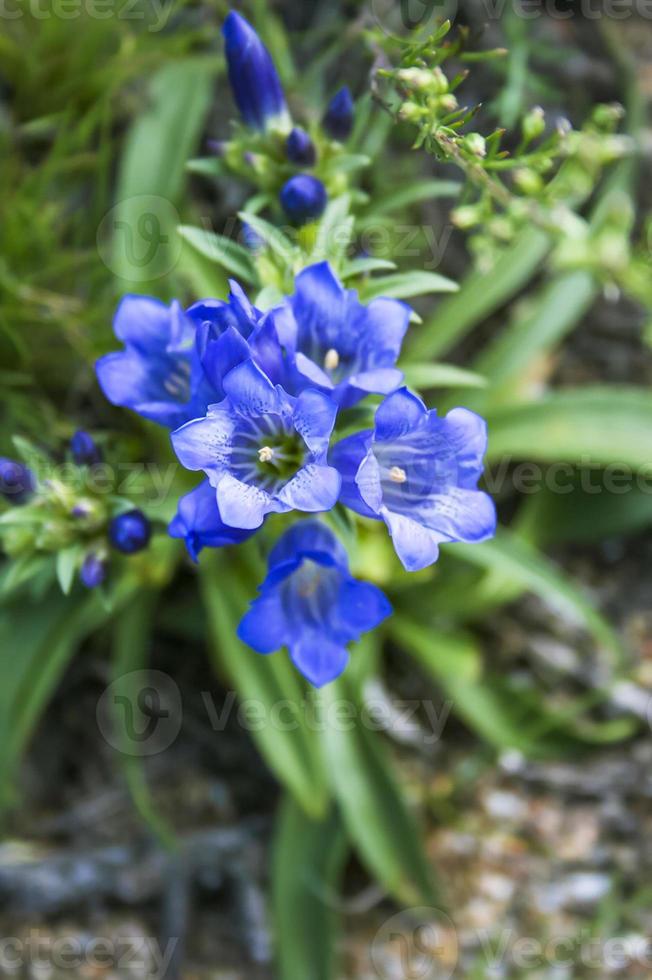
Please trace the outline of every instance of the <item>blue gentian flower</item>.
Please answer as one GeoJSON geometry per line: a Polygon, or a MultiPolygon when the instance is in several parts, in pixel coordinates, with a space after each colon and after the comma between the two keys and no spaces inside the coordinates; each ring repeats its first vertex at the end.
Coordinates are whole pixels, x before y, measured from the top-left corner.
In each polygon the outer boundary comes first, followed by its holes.
{"type": "Polygon", "coordinates": [[[222,522],[216,499],[216,492],[208,480],[204,480],[200,485],[179,500],[177,513],[169,525],[168,530],[171,537],[184,539],[190,557],[196,562],[203,547],[220,547],[239,543],[250,537],[253,532],[229,527],[222,522]]]}
{"type": "Polygon", "coordinates": [[[270,653],[286,645],[293,663],[312,684],[319,687],[335,679],[344,669],[349,658],[347,643],[358,640],[361,634],[374,628],[392,613],[391,605],[382,592],[372,584],[355,580],[349,573],[346,553],[331,531],[317,520],[305,520],[296,524],[283,535],[270,554],[268,575],[251,607],[240,623],[237,633],[241,640],[260,653],[270,653]]]}
{"type": "Polygon", "coordinates": [[[312,140],[308,133],[300,127],[294,127],[288,136],[286,142],[286,153],[289,161],[299,166],[313,167],[316,162],[316,149],[312,140]]]}
{"type": "Polygon", "coordinates": [[[77,430],[72,437],[70,443],[70,449],[73,460],[76,464],[81,466],[85,465],[89,466],[101,462],[103,454],[90,434],[83,430],[77,430]]]}
{"type": "Polygon", "coordinates": [[[400,301],[378,297],[365,306],[359,302],[355,291],[343,288],[327,261],[305,268],[295,279],[295,294],[280,307],[270,313],[280,340],[288,353],[293,384],[297,391],[308,385],[328,391],[340,407],[349,407],[370,393],[386,394],[397,388],[403,380],[403,374],[395,366],[409,322],[410,308],[400,301]]]}
{"type": "Polygon", "coordinates": [[[328,199],[326,190],[322,182],[316,177],[306,174],[299,174],[287,180],[280,192],[280,202],[287,217],[294,224],[300,226],[316,220],[322,215],[326,207],[328,199]]]}
{"type": "Polygon", "coordinates": [[[0,457],[0,495],[13,504],[17,505],[25,503],[35,489],[35,479],[29,468],[22,463],[6,457],[0,457]]]}
{"type": "Polygon", "coordinates": [[[230,11],[223,26],[229,82],[237,105],[246,126],[262,131],[271,126],[286,129],[289,125],[289,118],[281,83],[269,52],[251,25],[238,12],[230,11]]]}
{"type": "Polygon", "coordinates": [[[97,361],[96,370],[99,383],[107,399],[114,404],[130,408],[146,418],[172,428],[203,413],[208,403],[216,397],[205,378],[195,351],[195,325],[175,300],[169,308],[159,300],[144,296],[128,295],[123,298],[116,312],[113,325],[116,337],[124,343],[126,350],[108,354],[97,361]]]}
{"type": "Polygon", "coordinates": [[[345,85],[331,100],[322,121],[323,128],[334,140],[345,141],[351,135],[354,121],[354,105],[350,89],[345,85]]]}
{"type": "Polygon", "coordinates": [[[142,550],[148,545],[151,535],[151,526],[147,517],[138,509],[133,509],[118,515],[111,520],[108,531],[109,540],[116,549],[126,554],[133,554],[142,550]]]}
{"type": "Polygon", "coordinates": [[[216,490],[217,502],[222,519],[230,527],[248,529],[258,528],[268,513],[295,510],[313,512],[327,510],[334,506],[340,490],[340,475],[325,461],[337,407],[324,393],[308,388],[295,399],[279,385],[275,385],[251,359],[233,369],[224,380],[225,400],[209,407],[207,416],[188,423],[172,434],[173,447],[181,463],[190,470],[203,470],[216,490]]]}
{"type": "MultiPolygon", "coordinates": [[[[284,380],[285,366],[274,323],[253,306],[237,282],[229,280],[230,294],[227,302],[214,299],[201,300],[187,309],[187,316],[196,326],[196,350],[207,381],[213,393],[212,402],[216,402],[224,396],[223,379],[233,368],[251,357],[275,383],[284,380]]],[[[194,417],[206,414],[203,410],[194,417]]]]}
{"type": "Polygon", "coordinates": [[[95,553],[91,552],[85,558],[80,571],[80,579],[85,587],[91,589],[99,587],[105,580],[107,572],[107,562],[105,558],[95,553]]]}
{"type": "Polygon", "coordinates": [[[496,524],[495,507],[490,497],[476,488],[483,471],[483,459],[487,443],[486,424],[477,414],[463,408],[455,408],[443,418],[428,410],[419,398],[403,388],[385,398],[376,413],[374,430],[362,432],[344,439],[333,448],[330,459],[343,476],[341,501],[362,515],[384,520],[399,558],[408,572],[422,569],[437,560],[439,544],[443,542],[478,542],[493,536],[496,524]]]}

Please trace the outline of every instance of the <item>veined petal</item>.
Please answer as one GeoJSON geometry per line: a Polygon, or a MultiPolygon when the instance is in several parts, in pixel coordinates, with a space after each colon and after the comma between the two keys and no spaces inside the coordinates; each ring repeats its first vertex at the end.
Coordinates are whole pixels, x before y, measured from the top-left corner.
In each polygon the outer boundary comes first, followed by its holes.
{"type": "Polygon", "coordinates": [[[496,514],[494,502],[485,492],[457,487],[451,487],[441,494],[434,494],[424,499],[415,509],[415,518],[450,541],[478,542],[493,537],[496,529],[496,514]]]}
{"type": "Polygon", "coordinates": [[[375,420],[375,439],[382,441],[388,441],[396,439],[409,432],[426,416],[427,410],[422,400],[404,387],[387,396],[376,411],[375,420]]]}
{"type": "Polygon", "coordinates": [[[381,509],[383,501],[383,494],[379,464],[371,450],[363,459],[357,472],[355,479],[361,498],[374,515],[378,515],[381,509]]]}
{"type": "Polygon", "coordinates": [[[248,360],[233,369],[224,379],[223,384],[224,390],[231,402],[233,409],[242,415],[254,417],[269,414],[279,414],[283,406],[281,397],[278,390],[260,368],[252,360],[248,360]]]}
{"type": "Polygon", "coordinates": [[[348,561],[345,549],[341,543],[327,526],[318,519],[306,519],[297,522],[283,534],[272,550],[269,557],[269,566],[271,570],[298,557],[308,556],[316,560],[318,555],[332,557],[333,563],[344,569],[348,569],[348,561]]]}
{"type": "Polygon", "coordinates": [[[266,492],[255,486],[241,482],[229,473],[224,473],[219,479],[216,485],[218,507],[225,523],[234,528],[253,529],[260,527],[266,515],[271,512],[281,512],[290,507],[285,507],[266,492]]]}
{"type": "Polygon", "coordinates": [[[386,507],[382,509],[382,516],[388,528],[396,552],[404,567],[408,571],[417,571],[429,566],[437,560],[439,551],[438,545],[445,537],[426,527],[409,517],[388,511],[386,507]]]}
{"type": "Polygon", "coordinates": [[[307,512],[316,512],[330,510],[336,503],[339,495],[341,484],[341,478],[337,470],[329,466],[322,466],[314,464],[309,464],[298,471],[294,477],[276,494],[276,499],[282,503],[286,509],[294,509],[307,512]]]}
{"type": "Polygon", "coordinates": [[[220,472],[227,465],[231,450],[231,442],[234,424],[227,411],[213,405],[205,418],[190,421],[171,434],[173,448],[181,464],[189,470],[204,470],[208,473],[220,472]]]}

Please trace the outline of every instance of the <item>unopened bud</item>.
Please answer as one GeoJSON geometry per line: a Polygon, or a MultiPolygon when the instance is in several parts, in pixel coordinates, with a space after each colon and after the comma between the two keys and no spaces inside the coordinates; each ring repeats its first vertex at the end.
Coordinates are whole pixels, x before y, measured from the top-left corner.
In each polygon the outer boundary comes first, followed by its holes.
{"type": "Polygon", "coordinates": [[[486,155],[486,142],[480,133],[470,133],[463,138],[463,146],[471,153],[476,156],[481,158],[486,155]]]}
{"type": "Polygon", "coordinates": [[[522,131],[524,139],[529,142],[536,139],[542,135],[545,129],[545,119],[544,110],[539,106],[535,106],[524,118],[522,124],[522,131]]]}

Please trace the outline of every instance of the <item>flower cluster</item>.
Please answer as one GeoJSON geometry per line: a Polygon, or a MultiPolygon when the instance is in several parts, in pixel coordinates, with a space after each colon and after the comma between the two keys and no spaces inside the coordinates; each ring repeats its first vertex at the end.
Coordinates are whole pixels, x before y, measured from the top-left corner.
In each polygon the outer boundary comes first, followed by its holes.
{"type": "MultiPolygon", "coordinates": [[[[237,544],[254,534],[271,514],[328,512],[339,503],[368,518],[385,521],[401,563],[411,572],[435,562],[440,542],[483,540],[494,533],[495,515],[491,499],[477,487],[486,445],[486,425],[477,415],[460,407],[441,418],[404,387],[396,364],[411,313],[401,301],[379,297],[366,305],[341,284],[327,262],[305,268],[296,278],[294,294],[265,313],[255,308],[235,281],[228,300],[204,300],[185,310],[143,297],[125,297],[116,314],[115,331],[126,347],[99,360],[98,379],[108,399],[169,427],[175,454],[186,469],[204,473],[205,480],[181,500],[169,534],[183,539],[195,561],[203,548],[237,544]],[[338,421],[347,422],[352,408],[368,395],[385,396],[376,410],[374,428],[336,439],[338,421]]],[[[240,637],[263,654],[286,644],[297,667],[316,685],[335,678],[346,664],[346,643],[377,624],[390,613],[387,601],[373,586],[351,580],[342,547],[324,525],[310,519],[290,528],[271,553],[268,579],[240,627],[240,637]]]]}
{"type": "MultiPolygon", "coordinates": [[[[364,305],[354,289],[345,288],[328,261],[308,265],[295,276],[293,295],[282,295],[263,311],[232,280],[228,300],[205,299],[186,308],[141,296],[126,296],[118,308],[113,328],[124,349],[104,356],[97,364],[98,381],[108,399],[170,429],[173,449],[183,468],[203,474],[203,481],[179,501],[177,513],[168,528],[171,537],[183,539],[194,561],[203,549],[240,544],[278,515],[327,513],[338,505],[386,525],[398,557],[407,571],[423,569],[436,561],[441,542],[479,542],[495,533],[495,511],[491,499],[478,488],[486,445],[486,424],[475,414],[459,407],[441,418],[405,387],[397,364],[412,310],[397,299],[379,297],[364,305]],[[372,417],[358,405],[370,396],[377,400],[373,428],[363,429],[359,419],[372,417]]],[[[294,665],[317,686],[336,678],[348,660],[347,644],[380,623],[392,610],[378,587],[352,578],[343,546],[326,524],[313,517],[290,524],[270,552],[268,576],[239,627],[240,638],[262,654],[287,646],[294,665]]],[[[338,92],[312,135],[292,125],[279,79],[268,51],[243,17],[231,12],[224,27],[230,84],[249,135],[237,137],[223,152],[232,165],[243,146],[267,153],[277,182],[287,166],[311,168],[319,162],[323,134],[336,141],[346,140],[353,126],[353,104],[347,88],[338,92]]],[[[318,218],[326,204],[327,190],[314,174],[297,173],[279,189],[283,210],[297,225],[318,218]]]]}
{"type": "Polygon", "coordinates": [[[111,550],[127,555],[133,555],[148,547],[152,530],[150,520],[139,508],[134,507],[111,486],[111,467],[104,467],[102,451],[93,437],[83,429],[73,434],[68,447],[67,459],[59,463],[37,451],[23,440],[18,441],[34,462],[33,466],[7,457],[0,458],[0,496],[11,506],[0,518],[0,537],[4,550],[15,559],[33,563],[35,559],[56,556],[56,568],[61,586],[67,593],[75,573],[86,588],[97,588],[105,582],[109,568],[111,550]]]}

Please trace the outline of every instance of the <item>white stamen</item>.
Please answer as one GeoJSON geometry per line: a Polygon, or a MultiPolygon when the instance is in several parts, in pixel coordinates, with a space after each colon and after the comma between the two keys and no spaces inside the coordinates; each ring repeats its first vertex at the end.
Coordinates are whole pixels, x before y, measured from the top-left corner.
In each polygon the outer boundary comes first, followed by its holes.
{"type": "Polygon", "coordinates": [[[407,479],[407,475],[404,469],[398,466],[392,466],[389,472],[389,477],[391,481],[400,484],[404,483],[407,479]]]}
{"type": "Polygon", "coordinates": [[[331,347],[326,353],[324,360],[324,365],[325,369],[331,371],[336,369],[339,365],[340,360],[338,351],[331,347]]]}
{"type": "Polygon", "coordinates": [[[264,463],[272,461],[274,457],[274,451],[271,447],[267,446],[262,446],[258,451],[258,457],[260,462],[264,463]]]}

